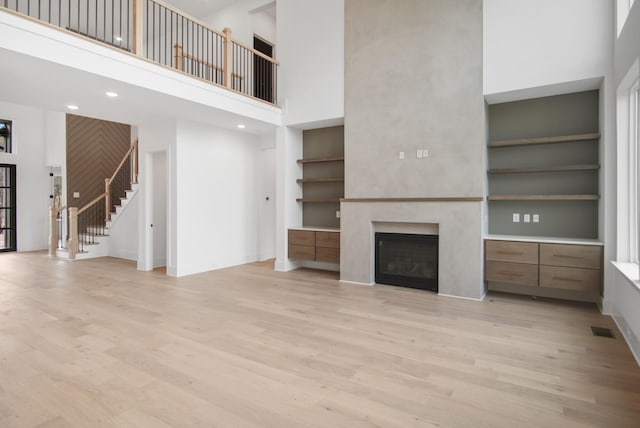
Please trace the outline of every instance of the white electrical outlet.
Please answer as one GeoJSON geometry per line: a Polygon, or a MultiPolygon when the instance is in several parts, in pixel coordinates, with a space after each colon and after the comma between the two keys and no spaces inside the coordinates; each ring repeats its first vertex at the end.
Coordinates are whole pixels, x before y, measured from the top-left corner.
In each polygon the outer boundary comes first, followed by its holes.
{"type": "Polygon", "coordinates": [[[540,214],[533,214],[533,223],[539,223],[540,220],[539,215],[540,214]]]}
{"type": "Polygon", "coordinates": [[[336,210],[336,218],[340,218],[341,213],[340,213],[339,209],[337,212],[336,210]]]}
{"type": "Polygon", "coordinates": [[[73,198],[80,198],[80,193],[78,192],[73,192],[73,198]]]}
{"type": "Polygon", "coordinates": [[[421,159],[423,157],[422,150],[420,149],[418,149],[416,155],[418,159],[421,159]]]}
{"type": "Polygon", "coordinates": [[[515,223],[519,223],[520,221],[520,214],[518,213],[513,213],[513,222],[515,223]]]}
{"type": "Polygon", "coordinates": [[[401,160],[405,159],[405,153],[404,151],[400,151],[399,154],[399,159],[401,160]]]}
{"type": "Polygon", "coordinates": [[[531,217],[530,214],[523,214],[523,222],[528,223],[532,222],[531,221],[531,217]]]}

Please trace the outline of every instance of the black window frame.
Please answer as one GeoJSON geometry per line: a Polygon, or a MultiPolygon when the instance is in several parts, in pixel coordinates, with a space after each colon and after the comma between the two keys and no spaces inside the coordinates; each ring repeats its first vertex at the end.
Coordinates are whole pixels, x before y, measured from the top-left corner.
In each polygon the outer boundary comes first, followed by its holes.
{"type": "Polygon", "coordinates": [[[5,140],[5,146],[0,152],[1,153],[12,153],[12,138],[13,124],[11,120],[5,119],[0,119],[0,133],[4,134],[5,140]]]}
{"type": "Polygon", "coordinates": [[[9,189],[9,202],[10,206],[8,208],[0,207],[0,209],[10,209],[10,214],[8,220],[8,227],[0,228],[0,230],[9,230],[13,232],[10,235],[11,241],[9,245],[4,248],[0,248],[0,252],[8,252],[17,251],[17,201],[16,164],[0,164],[0,168],[9,168],[10,186],[0,186],[0,189],[9,189]]]}

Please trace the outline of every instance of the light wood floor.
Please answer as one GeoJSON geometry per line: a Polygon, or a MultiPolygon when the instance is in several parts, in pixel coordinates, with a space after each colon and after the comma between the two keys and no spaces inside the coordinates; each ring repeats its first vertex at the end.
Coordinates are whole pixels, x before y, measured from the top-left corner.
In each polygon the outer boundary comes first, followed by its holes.
{"type": "Polygon", "coordinates": [[[340,284],[335,273],[304,270],[284,274],[272,271],[270,264],[259,263],[178,279],[166,277],[163,272],[137,272],[133,263],[111,258],[72,262],[48,258],[44,253],[0,254],[0,427],[367,427],[640,427],[640,371],[611,319],[600,315],[594,306],[490,293],[483,303],[440,297],[432,293],[386,286],[367,287],[340,284]],[[590,325],[613,328],[618,339],[592,337],[590,325]]]}

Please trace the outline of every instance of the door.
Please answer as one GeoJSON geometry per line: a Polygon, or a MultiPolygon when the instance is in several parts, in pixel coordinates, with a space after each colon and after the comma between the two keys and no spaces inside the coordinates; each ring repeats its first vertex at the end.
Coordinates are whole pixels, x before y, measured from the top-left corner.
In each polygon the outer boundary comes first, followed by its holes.
{"type": "Polygon", "coordinates": [[[166,266],[167,258],[167,166],[166,168],[167,159],[166,152],[156,152],[152,154],[153,174],[152,194],[153,204],[152,226],[153,256],[153,268],[162,267],[166,266]]]}
{"type": "MultiPolygon", "coordinates": [[[[273,75],[273,64],[266,59],[254,53],[254,96],[263,100],[274,103],[275,101],[273,75]]],[[[273,57],[273,45],[270,44],[259,38],[254,35],[254,49],[262,53],[271,58],[273,57]]]]}
{"type": "Polygon", "coordinates": [[[0,251],[4,252],[9,251],[16,251],[17,247],[16,220],[16,165],[0,164],[0,251]]]}

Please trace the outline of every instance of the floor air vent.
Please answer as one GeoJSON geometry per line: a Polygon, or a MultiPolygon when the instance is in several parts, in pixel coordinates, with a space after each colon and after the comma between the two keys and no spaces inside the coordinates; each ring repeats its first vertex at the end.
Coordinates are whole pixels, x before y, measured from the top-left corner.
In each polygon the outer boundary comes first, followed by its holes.
{"type": "Polygon", "coordinates": [[[591,326],[591,329],[594,336],[611,338],[615,338],[615,337],[612,332],[611,329],[607,328],[591,326]]]}

